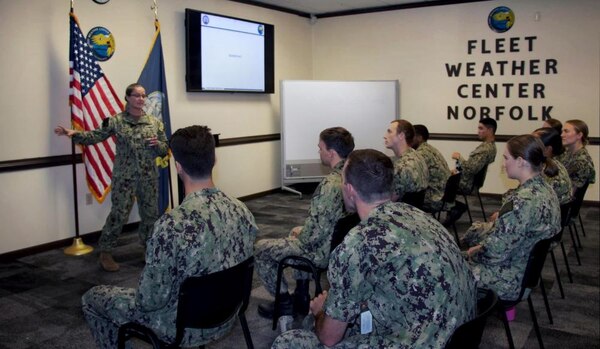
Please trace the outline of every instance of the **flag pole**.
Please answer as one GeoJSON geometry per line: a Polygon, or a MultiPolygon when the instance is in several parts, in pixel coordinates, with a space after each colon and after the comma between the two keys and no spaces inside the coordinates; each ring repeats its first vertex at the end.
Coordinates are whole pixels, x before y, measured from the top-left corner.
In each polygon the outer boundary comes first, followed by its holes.
{"type": "MultiPolygon", "coordinates": [[[[74,207],[75,229],[76,235],[71,246],[64,249],[64,253],[67,255],[77,256],[87,254],[93,252],[93,247],[84,244],[80,236],[79,229],[78,206],[77,178],[76,169],[76,159],[75,144],[73,140],[71,140],[72,170],[73,185],[74,201],[74,207]]],[[[73,0],[71,0],[71,5],[70,12],[73,13],[73,0]]]]}

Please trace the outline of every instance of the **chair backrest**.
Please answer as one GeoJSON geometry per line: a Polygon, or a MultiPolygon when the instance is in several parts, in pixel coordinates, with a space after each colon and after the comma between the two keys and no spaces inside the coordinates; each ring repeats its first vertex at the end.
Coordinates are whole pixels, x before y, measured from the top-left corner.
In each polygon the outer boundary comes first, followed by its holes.
{"type": "Polygon", "coordinates": [[[425,198],[425,194],[426,190],[424,188],[423,190],[415,192],[405,192],[401,200],[401,201],[422,210],[424,205],[425,198]]]}
{"type": "Polygon", "coordinates": [[[488,316],[493,312],[496,307],[498,302],[498,298],[495,292],[489,289],[478,288],[477,314],[475,318],[458,327],[454,332],[449,342],[446,344],[445,349],[475,349],[479,347],[488,316]]]}
{"type": "Polygon", "coordinates": [[[532,249],[529,256],[527,264],[522,282],[522,286],[521,293],[518,299],[521,299],[525,292],[525,289],[530,288],[536,287],[539,283],[540,277],[547,254],[549,250],[550,245],[554,239],[553,237],[547,239],[541,240],[536,243],[532,249]]]}
{"type": "Polygon", "coordinates": [[[252,278],[254,267],[254,257],[250,257],[245,261],[233,267],[214,273],[202,276],[187,277],[180,287],[176,323],[177,331],[175,344],[179,344],[183,338],[184,328],[213,328],[223,324],[239,313],[245,311],[248,305],[252,284],[252,278]]]}
{"type": "Polygon", "coordinates": [[[344,239],[348,232],[360,222],[360,218],[357,213],[352,213],[339,219],[334,228],[334,231],[331,238],[331,242],[330,251],[332,252],[344,239]]]}
{"type": "Polygon", "coordinates": [[[571,210],[570,214],[570,218],[577,218],[579,215],[580,209],[583,203],[584,197],[590,182],[586,182],[582,187],[576,189],[574,194],[574,198],[572,202],[571,210]]]}
{"type": "Polygon", "coordinates": [[[481,188],[484,184],[487,173],[488,168],[488,164],[486,164],[481,170],[474,175],[473,184],[473,189],[477,188],[477,189],[481,188]]]}
{"type": "Polygon", "coordinates": [[[451,175],[448,179],[446,183],[444,194],[442,198],[442,202],[446,203],[450,203],[454,202],[458,193],[459,189],[459,185],[461,178],[461,174],[459,171],[458,173],[451,175]]]}

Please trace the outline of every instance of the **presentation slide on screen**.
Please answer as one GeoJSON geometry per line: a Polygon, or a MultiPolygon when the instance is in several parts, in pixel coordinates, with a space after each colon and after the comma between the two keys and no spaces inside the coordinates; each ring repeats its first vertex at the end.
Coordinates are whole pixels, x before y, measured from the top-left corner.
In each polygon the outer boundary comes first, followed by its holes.
{"type": "Polygon", "coordinates": [[[202,88],[208,90],[237,90],[260,91],[265,90],[264,79],[264,28],[260,24],[248,22],[206,14],[202,14],[202,23],[201,38],[202,48],[201,52],[202,70],[202,88]]]}

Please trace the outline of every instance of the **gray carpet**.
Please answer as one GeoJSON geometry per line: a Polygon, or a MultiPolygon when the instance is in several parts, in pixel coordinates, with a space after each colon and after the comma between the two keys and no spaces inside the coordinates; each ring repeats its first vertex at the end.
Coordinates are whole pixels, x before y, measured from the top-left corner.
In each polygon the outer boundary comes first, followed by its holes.
{"type": "MultiPolygon", "coordinates": [[[[61,249],[49,251],[0,264],[0,348],[93,348],[94,344],[80,309],[80,297],[89,288],[98,284],[110,284],[135,288],[143,262],[142,250],[137,241],[137,234],[131,232],[122,234],[119,247],[115,252],[115,259],[121,263],[121,271],[112,274],[101,271],[97,262],[97,252],[78,257],[65,256],[61,249]]],[[[599,319],[600,310],[599,213],[599,207],[584,207],[581,212],[584,220],[586,237],[581,237],[583,247],[580,251],[582,265],[578,267],[567,231],[564,237],[574,281],[569,283],[562,255],[557,248],[556,256],[566,297],[561,299],[550,257],[545,264],[543,276],[554,320],[553,326],[549,322],[539,290],[534,291],[532,297],[546,348],[600,348],[599,319]]],[[[260,229],[259,239],[285,236],[290,228],[302,223],[308,208],[310,195],[298,196],[288,192],[282,192],[246,201],[247,205],[254,214],[260,229]]],[[[255,275],[254,286],[247,316],[255,348],[268,348],[278,333],[271,330],[271,322],[258,316],[256,309],[258,303],[271,299],[255,275]]],[[[510,325],[517,348],[538,348],[526,301],[517,306],[517,317],[510,325]]],[[[503,326],[498,317],[492,316],[487,323],[481,348],[508,348],[503,326]]],[[[238,324],[229,336],[207,346],[207,348],[241,348],[245,346],[241,329],[238,324]]],[[[499,204],[497,198],[484,197],[484,203],[487,215],[497,209],[499,204]]],[[[477,199],[469,197],[474,219],[482,218],[477,199]]],[[[457,225],[459,233],[465,231],[469,224],[469,217],[465,214],[457,225]]],[[[144,343],[135,343],[135,347],[148,348],[144,343]]],[[[84,241],[94,247],[95,241],[84,241]]],[[[309,187],[300,189],[309,192],[309,187]]]]}

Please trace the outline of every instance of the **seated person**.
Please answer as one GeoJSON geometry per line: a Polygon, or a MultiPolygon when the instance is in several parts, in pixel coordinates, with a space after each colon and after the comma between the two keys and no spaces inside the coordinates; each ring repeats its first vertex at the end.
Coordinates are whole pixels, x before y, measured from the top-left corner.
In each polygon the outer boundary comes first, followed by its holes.
{"type": "MultiPolygon", "coordinates": [[[[459,192],[470,194],[472,190],[475,175],[481,171],[486,166],[494,162],[497,152],[495,142],[495,135],[497,128],[497,124],[495,120],[490,118],[484,118],[479,121],[478,128],[478,137],[482,142],[475,150],[470,153],[468,159],[464,159],[459,152],[455,152],[451,155],[461,169],[455,168],[452,173],[455,174],[458,170],[462,173],[459,185],[459,192]]],[[[447,219],[442,223],[446,226],[450,226],[458,220],[467,209],[466,204],[456,200],[454,207],[448,215],[447,219]]]]}
{"type": "Polygon", "coordinates": [[[426,126],[422,125],[414,125],[415,135],[413,140],[412,147],[420,154],[427,164],[429,177],[428,178],[428,185],[426,192],[424,205],[425,211],[439,211],[442,207],[442,198],[444,195],[447,181],[451,174],[448,164],[439,150],[434,147],[427,142],[429,136],[429,132],[426,126]]]}
{"type": "MultiPolygon", "coordinates": [[[[559,136],[562,134],[562,130],[563,126],[561,121],[557,119],[551,118],[550,119],[544,120],[542,127],[543,128],[552,128],[556,130],[559,136]]],[[[564,148],[561,143],[560,149],[553,150],[554,153],[553,158],[558,161],[562,163],[564,163],[564,159],[566,152],[564,148]]]]}
{"type": "Polygon", "coordinates": [[[471,319],[476,311],[476,289],[473,277],[453,238],[441,224],[429,215],[407,204],[392,201],[393,164],[389,157],[379,151],[367,149],[351,152],[344,169],[343,195],[347,210],[357,212],[361,219],[360,223],[350,231],[342,243],[332,252],[328,274],[331,287],[313,300],[310,305],[314,329],[294,330],[285,332],[276,339],[271,348],[324,348],[328,347],[361,348],[443,348],[457,327],[471,319]]]}
{"type": "MultiPolygon", "coordinates": [[[[148,241],[146,252],[146,264],[142,272],[137,289],[103,285],[92,288],[82,296],[83,312],[98,347],[107,348],[117,348],[118,326],[128,322],[136,322],[150,328],[164,341],[171,342],[175,339],[176,327],[175,323],[180,285],[188,276],[200,276],[220,271],[237,265],[252,256],[257,230],[253,215],[242,202],[228,196],[213,185],[212,172],[215,161],[215,143],[209,129],[204,126],[191,126],[175,131],[170,140],[170,145],[175,161],[177,171],[184,184],[186,196],[181,204],[162,216],[155,224],[152,235],[148,241]]],[[[188,330],[184,338],[184,346],[198,346],[228,332],[235,323],[235,318],[216,328],[208,330],[188,330]]]]}
{"type": "Polygon", "coordinates": [[[554,128],[541,128],[534,131],[532,135],[539,137],[545,147],[545,155],[548,159],[548,162],[552,162],[557,171],[554,173],[547,173],[546,168],[542,172],[542,176],[547,183],[551,186],[557,195],[560,205],[568,203],[572,201],[572,184],[567,170],[562,163],[556,160],[555,157],[559,155],[563,148],[560,134],[554,128]]]}
{"type": "Polygon", "coordinates": [[[534,135],[521,135],[508,140],[504,156],[504,167],[509,178],[518,180],[519,186],[506,197],[491,230],[477,241],[466,252],[479,287],[493,289],[502,300],[516,300],[520,293],[522,281],[530,252],[538,241],[552,237],[560,231],[560,208],[556,194],[541,176],[542,166],[553,167],[552,163],[546,162],[543,143],[534,135]]]}
{"type": "Polygon", "coordinates": [[[586,123],[580,120],[570,120],[564,123],[562,136],[563,146],[567,149],[563,158],[563,163],[569,174],[573,186],[572,193],[574,194],[576,189],[583,187],[587,183],[595,183],[595,168],[591,157],[586,148],[588,141],[588,127],[586,123]]]}
{"type": "MultiPolygon", "coordinates": [[[[310,204],[309,215],[306,219],[303,226],[294,227],[287,238],[279,239],[261,239],[255,244],[256,270],[261,280],[269,293],[275,297],[278,264],[283,258],[293,255],[305,257],[312,261],[317,267],[327,268],[329,260],[331,238],[337,221],[345,215],[341,187],[341,170],[348,155],[354,148],[354,140],[351,134],[345,129],[341,127],[334,127],[323,130],[319,136],[318,146],[321,162],[333,170],[323,179],[316,189],[310,204]]],[[[308,311],[310,299],[308,292],[309,284],[308,273],[296,272],[294,277],[297,281],[293,299],[288,290],[287,282],[284,277],[280,285],[281,294],[281,303],[280,315],[285,316],[297,314],[305,315],[308,311]]],[[[258,311],[261,316],[272,319],[274,308],[273,302],[259,305],[258,311]]]]}
{"type": "Polygon", "coordinates": [[[396,158],[394,165],[395,172],[393,186],[394,192],[393,201],[401,201],[405,193],[412,193],[424,190],[428,187],[428,181],[429,175],[425,159],[411,147],[415,133],[414,129],[411,123],[405,120],[394,120],[390,124],[384,135],[384,140],[385,146],[393,151],[396,158]]]}

